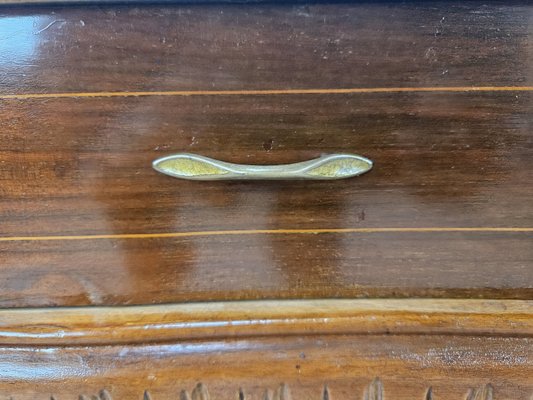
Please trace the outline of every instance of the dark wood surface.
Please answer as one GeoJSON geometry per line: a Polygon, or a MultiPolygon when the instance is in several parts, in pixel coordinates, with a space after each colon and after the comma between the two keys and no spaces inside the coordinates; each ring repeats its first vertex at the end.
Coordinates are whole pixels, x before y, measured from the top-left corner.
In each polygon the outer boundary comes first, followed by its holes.
{"type": "Polygon", "coordinates": [[[41,93],[102,91],[324,88],[414,86],[467,86],[491,85],[516,86],[533,85],[531,51],[531,6],[526,2],[405,2],[382,2],[348,4],[323,4],[209,5],[37,7],[5,7],[0,9],[2,19],[0,87],[2,93],[41,93]]]}
{"type": "Polygon", "coordinates": [[[184,5],[0,8],[0,400],[64,400],[178,399],[183,400],[355,400],[530,400],[533,393],[533,167],[533,6],[519,3],[368,2],[319,5],[184,5]],[[234,162],[275,164],[305,160],[328,152],[356,152],[376,162],[373,171],[355,179],[331,182],[194,182],[177,180],[156,173],[150,166],[152,159],[183,150],[234,162]]]}
{"type": "Polygon", "coordinates": [[[200,300],[374,296],[381,297],[431,296],[533,299],[533,5],[465,3],[290,5],[3,8],[0,13],[0,305],[4,307],[106,304],[142,304],[200,300]],[[372,172],[352,180],[329,182],[186,182],[157,174],[149,165],[154,158],[183,150],[235,162],[272,164],[305,160],[325,152],[355,152],[374,160],[372,172]],[[336,93],[336,89],[356,89],[349,93],[336,93]]]}

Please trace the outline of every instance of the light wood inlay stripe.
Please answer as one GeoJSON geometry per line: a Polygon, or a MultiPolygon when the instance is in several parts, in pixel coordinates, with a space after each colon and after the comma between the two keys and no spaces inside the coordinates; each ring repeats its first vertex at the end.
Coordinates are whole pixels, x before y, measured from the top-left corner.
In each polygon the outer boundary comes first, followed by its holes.
{"type": "Polygon", "coordinates": [[[40,236],[26,236],[0,237],[0,242],[29,241],[53,241],[119,239],[148,239],[171,238],[206,236],[247,235],[277,234],[286,235],[311,234],[320,234],[331,233],[338,234],[361,233],[428,233],[451,232],[472,232],[479,233],[483,232],[508,233],[533,232],[533,227],[422,227],[418,228],[414,227],[385,227],[381,228],[336,228],[314,229],[272,229],[238,230],[202,231],[180,232],[144,233],[130,234],[110,234],[76,235],[40,236]]]}
{"type": "Polygon", "coordinates": [[[64,98],[87,98],[110,97],[135,97],[158,96],[226,96],[231,95],[235,96],[260,95],[292,95],[315,94],[353,94],[376,93],[433,92],[526,92],[533,91],[533,86],[460,86],[456,87],[391,87],[369,88],[335,88],[285,89],[261,89],[239,90],[185,90],[163,91],[128,91],[106,92],[83,92],[61,93],[39,93],[17,94],[0,94],[0,99],[5,100],[16,99],[20,100],[31,99],[64,98]]]}

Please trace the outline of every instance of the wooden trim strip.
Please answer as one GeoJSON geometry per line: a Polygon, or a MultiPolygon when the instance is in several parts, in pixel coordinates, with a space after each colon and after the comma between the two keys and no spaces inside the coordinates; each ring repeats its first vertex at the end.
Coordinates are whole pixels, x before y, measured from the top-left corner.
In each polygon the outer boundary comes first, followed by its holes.
{"type": "Polygon", "coordinates": [[[193,340],[215,340],[263,336],[349,334],[356,335],[378,334],[443,335],[479,335],[525,337],[533,337],[533,301],[524,300],[434,299],[332,299],[328,300],[294,300],[218,302],[157,305],[106,307],[11,309],[0,310],[0,345],[32,346],[37,345],[63,346],[80,345],[103,345],[127,343],[146,343],[193,340]]]}
{"type": "Polygon", "coordinates": [[[143,239],[178,238],[185,237],[210,236],[250,235],[273,234],[289,235],[302,234],[322,234],[329,233],[338,234],[361,233],[431,233],[454,232],[470,232],[481,233],[485,232],[500,233],[516,233],[533,232],[533,227],[419,227],[383,227],[381,228],[339,228],[295,229],[272,229],[238,230],[202,231],[180,232],[144,233],[132,234],[104,234],[82,235],[35,236],[24,236],[0,237],[0,242],[37,241],[60,241],[83,240],[100,240],[105,239],[110,240],[143,239]]]}
{"type": "Polygon", "coordinates": [[[533,86],[460,86],[456,87],[396,87],[364,88],[327,88],[321,89],[317,88],[303,89],[261,89],[239,90],[185,90],[163,91],[128,91],[106,92],[82,92],[60,93],[38,93],[16,94],[0,94],[0,100],[6,100],[46,99],[53,98],[90,98],[113,97],[136,97],[159,96],[227,96],[231,95],[235,96],[262,95],[293,95],[316,94],[349,94],[382,93],[437,92],[516,92],[533,91],[533,86]]]}

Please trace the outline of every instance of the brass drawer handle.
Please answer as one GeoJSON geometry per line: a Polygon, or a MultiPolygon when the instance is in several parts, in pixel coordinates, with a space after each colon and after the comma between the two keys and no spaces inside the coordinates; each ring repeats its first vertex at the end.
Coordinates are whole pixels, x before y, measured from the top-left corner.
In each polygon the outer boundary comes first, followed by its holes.
{"type": "Polygon", "coordinates": [[[347,178],[363,174],[372,168],[372,161],[358,155],[346,154],[337,154],[325,155],[312,160],[290,164],[276,165],[249,165],[229,163],[194,154],[181,153],[157,159],[153,163],[153,168],[159,172],[173,177],[192,180],[271,180],[294,179],[326,180],[347,178]]]}

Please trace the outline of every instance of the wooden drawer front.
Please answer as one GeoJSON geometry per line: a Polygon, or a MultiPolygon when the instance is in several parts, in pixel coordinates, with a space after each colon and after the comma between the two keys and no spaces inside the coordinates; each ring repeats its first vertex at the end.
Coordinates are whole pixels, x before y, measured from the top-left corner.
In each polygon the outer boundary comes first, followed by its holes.
{"type": "MultiPolygon", "coordinates": [[[[531,298],[533,291],[533,94],[530,20],[531,6],[489,6],[471,3],[462,6],[356,5],[284,6],[280,5],[87,8],[56,8],[53,21],[44,7],[30,28],[23,24],[33,15],[30,9],[6,10],[0,20],[5,28],[19,20],[19,35],[33,38],[32,50],[12,50],[10,60],[1,64],[0,143],[0,263],[0,306],[24,306],[158,303],[190,300],[378,296],[413,296],[531,298]],[[274,164],[301,161],[326,153],[349,152],[369,157],[376,164],[370,173],[350,180],[321,182],[190,182],[163,176],[150,167],[154,158],[185,151],[240,163],[274,164]]],[[[7,37],[5,49],[15,49],[13,38],[7,37]]]]}

